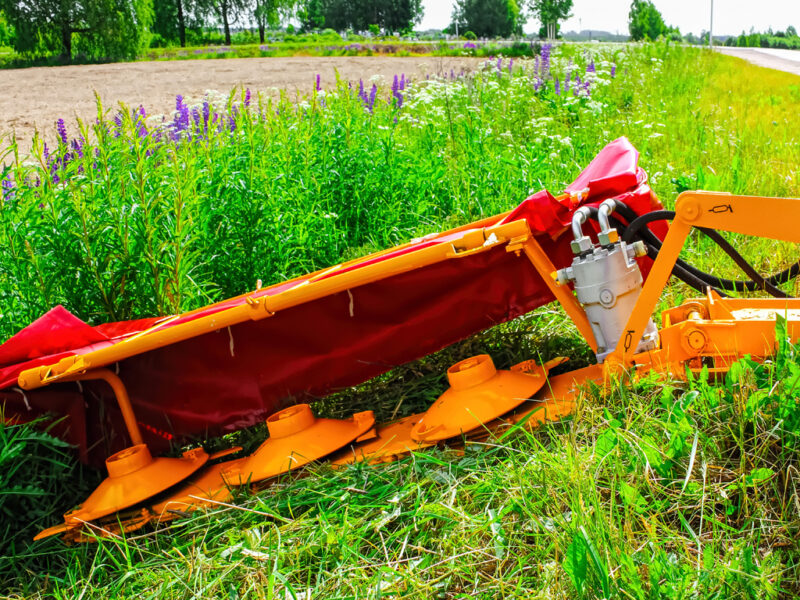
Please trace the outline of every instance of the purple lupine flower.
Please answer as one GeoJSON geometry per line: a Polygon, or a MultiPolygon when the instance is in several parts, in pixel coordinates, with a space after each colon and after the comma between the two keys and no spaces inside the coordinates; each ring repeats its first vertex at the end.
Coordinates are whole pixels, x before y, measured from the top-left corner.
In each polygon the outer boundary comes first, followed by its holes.
{"type": "Polygon", "coordinates": [[[401,74],[401,80],[400,78],[399,88],[401,91],[405,89],[407,81],[405,77],[405,73],[401,74]]]}
{"type": "Polygon", "coordinates": [[[4,178],[0,184],[0,199],[4,200],[9,201],[13,200],[14,196],[14,184],[9,175],[5,178],[4,178]]]}
{"type": "Polygon", "coordinates": [[[466,42],[463,47],[465,48],[463,49],[476,49],[477,47],[474,43],[468,42],[466,42]]]}
{"type": "Polygon", "coordinates": [[[316,79],[315,90],[318,91],[316,92],[321,91],[321,75],[319,74],[316,75],[316,79]]]}
{"type": "MultiPolygon", "coordinates": [[[[251,92],[250,88],[246,88],[244,100],[244,103],[245,107],[249,107],[251,102],[251,92]]],[[[209,103],[205,102],[204,107],[209,103]]],[[[206,120],[207,122],[207,117],[206,120]]]]}
{"type": "Polygon", "coordinates": [[[498,57],[496,67],[498,75],[501,75],[502,73],[502,57],[498,57]]]}
{"type": "Polygon", "coordinates": [[[611,73],[611,77],[614,78],[616,73],[616,64],[612,64],[611,73]]]}
{"type": "Polygon", "coordinates": [[[556,76],[554,79],[554,86],[555,94],[559,96],[561,92],[559,79],[556,76]]]}
{"type": "Polygon", "coordinates": [[[57,121],[57,130],[62,144],[66,145],[68,140],[64,119],[60,117],[57,121]]]}
{"type": "Polygon", "coordinates": [[[399,89],[399,85],[400,85],[398,76],[395,74],[393,79],[392,88],[392,93],[395,94],[399,89]]]}
{"type": "Polygon", "coordinates": [[[595,73],[596,71],[595,65],[593,60],[587,65],[586,72],[589,73],[595,73]]]}
{"type": "Polygon", "coordinates": [[[378,89],[376,84],[375,85],[374,83],[370,92],[368,109],[371,114],[373,111],[374,104],[378,89]]]}
{"type": "Polygon", "coordinates": [[[83,150],[83,146],[86,140],[82,136],[72,140],[71,145],[75,155],[79,158],[84,158],[83,150]]]}
{"type": "Polygon", "coordinates": [[[581,88],[581,84],[582,84],[580,76],[576,74],[575,81],[574,89],[573,90],[573,94],[574,96],[578,96],[581,88]]]}
{"type": "Polygon", "coordinates": [[[541,50],[541,60],[540,64],[541,68],[541,74],[546,76],[549,72],[550,68],[550,61],[552,48],[552,44],[545,44],[541,50]]]}
{"type": "Polygon", "coordinates": [[[538,92],[541,87],[542,83],[542,81],[537,75],[534,81],[534,92],[538,92]]]}
{"type": "Polygon", "coordinates": [[[570,87],[571,77],[568,72],[568,74],[564,81],[564,93],[568,92],[570,87]]]}
{"type": "Polygon", "coordinates": [[[508,65],[508,70],[509,74],[512,74],[513,70],[513,62],[514,64],[513,58],[511,58],[508,65]]]}

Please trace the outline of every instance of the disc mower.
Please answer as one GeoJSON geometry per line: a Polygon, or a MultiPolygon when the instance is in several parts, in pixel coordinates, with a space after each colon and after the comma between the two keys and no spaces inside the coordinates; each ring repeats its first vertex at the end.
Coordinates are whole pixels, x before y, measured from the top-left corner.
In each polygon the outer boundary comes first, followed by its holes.
{"type": "Polygon", "coordinates": [[[324,458],[336,464],[390,461],[427,447],[485,438],[518,423],[531,428],[570,414],[583,384],[605,385],[611,378],[656,372],[677,378],[702,371],[721,375],[743,355],[766,360],[776,350],[775,315],[783,315],[792,340],[800,333],[800,303],[777,288],[800,273],[798,265],[764,278],[717,232],[722,231],[800,242],[800,199],[751,197],[699,191],[681,193],[672,212],[664,210],[651,190],[632,145],[624,137],[608,145],[561,196],[539,191],[510,212],[403,245],[184,314],[91,327],[58,306],[0,347],[0,400],[6,403],[6,418],[31,418],[44,413],[64,414],[60,434],[78,447],[82,459],[95,463],[102,454],[109,477],[60,524],[38,534],[37,539],[60,533],[72,541],[119,534],[205,507],[228,503],[237,487],[262,488],[282,475],[324,458]],[[555,358],[542,364],[532,360],[498,370],[489,354],[466,358],[447,369],[448,388],[425,412],[378,424],[371,410],[341,420],[316,417],[309,403],[330,392],[359,383],[406,362],[428,355],[470,334],[517,317],[555,299],[597,357],[595,364],[558,374],[550,371],[567,359],[555,358]],[[746,274],[743,280],[728,280],[699,270],[678,258],[693,227],[712,237],[746,274]],[[157,454],[192,437],[217,435],[265,421],[270,436],[249,456],[236,447],[210,455],[198,446],[170,459],[157,454]],[[659,329],[651,317],[671,275],[699,290],[700,296],[663,311],[659,329]],[[726,293],[760,290],[773,298],[731,298],[726,293]]]}

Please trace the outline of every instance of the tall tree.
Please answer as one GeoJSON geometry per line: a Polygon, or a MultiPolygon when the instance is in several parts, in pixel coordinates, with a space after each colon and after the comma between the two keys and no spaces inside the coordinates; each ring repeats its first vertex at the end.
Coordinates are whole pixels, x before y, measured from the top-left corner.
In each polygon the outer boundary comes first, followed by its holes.
{"type": "Polygon", "coordinates": [[[14,43],[15,50],[23,54],[31,54],[60,52],[62,57],[69,60],[73,53],[73,34],[79,34],[80,49],[92,58],[133,58],[146,42],[152,18],[152,0],[0,0],[0,5],[16,32],[14,43]]]}
{"type": "Polygon", "coordinates": [[[297,0],[254,0],[254,4],[251,5],[253,12],[253,17],[258,27],[260,42],[264,44],[265,38],[265,31],[267,26],[275,27],[280,24],[282,15],[288,15],[292,14],[297,4],[297,0]]]}
{"type": "Polygon", "coordinates": [[[480,37],[508,37],[514,34],[521,34],[524,17],[521,13],[516,0],[456,0],[452,16],[453,23],[458,24],[459,32],[471,31],[480,37]]]}
{"type": "Polygon", "coordinates": [[[299,14],[303,28],[307,30],[325,27],[341,31],[347,29],[365,31],[372,25],[378,25],[384,32],[402,31],[410,29],[422,20],[423,12],[422,0],[301,0],[299,14]]]}
{"type": "Polygon", "coordinates": [[[648,39],[654,40],[668,32],[668,29],[664,22],[663,17],[652,2],[648,0],[633,0],[629,13],[629,30],[632,40],[636,41],[648,39]]]}
{"type": "Polygon", "coordinates": [[[530,5],[532,13],[539,21],[541,25],[539,32],[539,38],[559,37],[560,33],[560,22],[570,17],[573,4],[573,0],[531,0],[530,5]]]}

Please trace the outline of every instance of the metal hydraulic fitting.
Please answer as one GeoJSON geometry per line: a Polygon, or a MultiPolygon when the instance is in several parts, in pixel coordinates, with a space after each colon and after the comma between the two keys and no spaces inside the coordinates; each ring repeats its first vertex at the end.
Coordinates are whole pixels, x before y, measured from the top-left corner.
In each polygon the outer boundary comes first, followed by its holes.
{"type": "MultiPolygon", "coordinates": [[[[557,271],[556,280],[561,285],[573,282],[577,298],[585,310],[597,343],[597,359],[600,364],[614,350],[625,332],[625,326],[641,292],[643,279],[635,258],[646,255],[648,251],[642,242],[627,244],[620,240],[617,230],[609,225],[609,215],[617,208],[614,200],[606,200],[598,208],[598,219],[601,230],[598,236],[599,244],[595,245],[583,232],[581,227],[589,215],[589,210],[584,207],[574,213],[572,223],[573,239],[571,246],[575,256],[571,266],[557,271]]],[[[635,351],[641,352],[654,348],[657,342],[657,329],[651,318],[635,351]]]]}

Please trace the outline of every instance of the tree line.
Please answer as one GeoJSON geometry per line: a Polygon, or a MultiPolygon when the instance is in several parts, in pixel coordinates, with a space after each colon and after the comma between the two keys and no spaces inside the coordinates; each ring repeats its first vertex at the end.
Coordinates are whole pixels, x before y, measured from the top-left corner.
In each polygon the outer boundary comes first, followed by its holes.
{"type": "Polygon", "coordinates": [[[422,0],[0,0],[0,42],[11,44],[17,52],[25,56],[37,56],[57,54],[68,60],[78,53],[90,59],[132,59],[155,39],[166,44],[186,45],[191,33],[195,39],[210,31],[221,31],[226,44],[230,44],[234,27],[257,30],[263,44],[268,29],[277,28],[293,19],[305,31],[328,28],[339,30],[398,32],[408,31],[421,21],[423,14],[422,0]]]}

